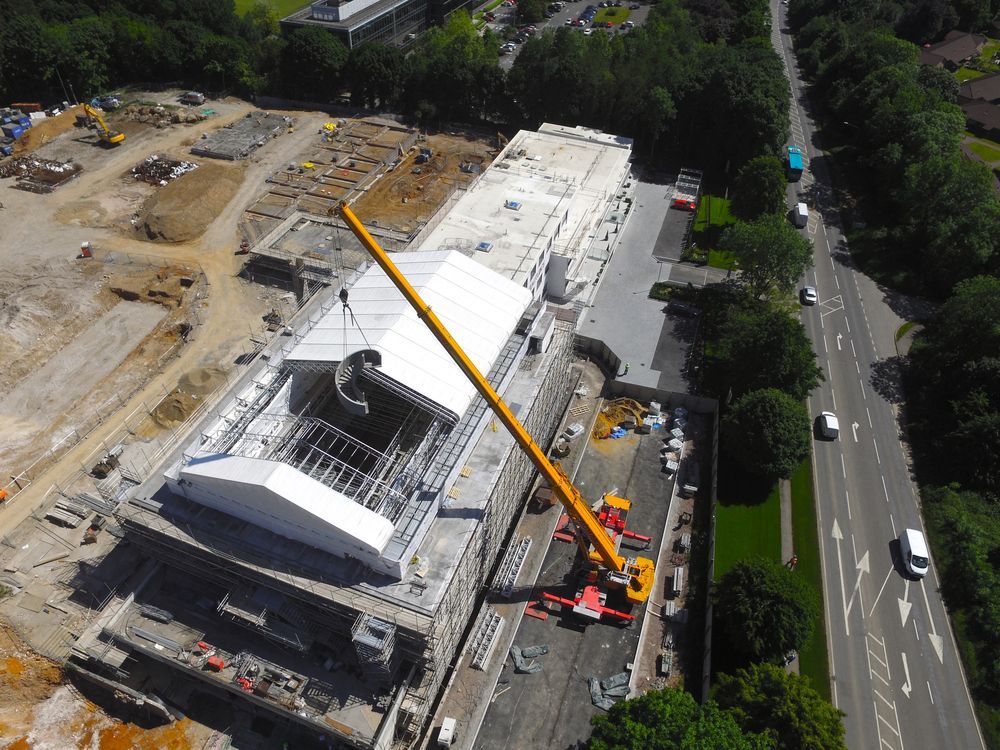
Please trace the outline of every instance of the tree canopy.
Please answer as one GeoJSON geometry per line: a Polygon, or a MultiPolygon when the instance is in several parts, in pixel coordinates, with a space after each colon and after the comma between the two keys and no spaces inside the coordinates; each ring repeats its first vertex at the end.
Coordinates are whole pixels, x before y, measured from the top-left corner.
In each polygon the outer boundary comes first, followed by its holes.
{"type": "Polygon", "coordinates": [[[776,156],[759,156],[748,161],[738,173],[734,182],[731,195],[733,213],[739,218],[745,221],[753,221],[765,215],[783,213],[786,209],[786,193],[787,181],[782,163],[776,156]]]}
{"type": "Polygon", "coordinates": [[[701,705],[688,693],[678,689],[652,690],[636,698],[616,703],[606,715],[597,715],[592,719],[593,731],[587,746],[587,750],[719,750],[767,750],[775,746],[768,737],[745,732],[739,728],[733,718],[711,701],[701,705]]]}
{"type": "Polygon", "coordinates": [[[712,345],[706,353],[703,369],[704,388],[717,398],[727,398],[730,392],[738,398],[749,391],[765,388],[778,388],[801,402],[823,379],[823,373],[816,363],[816,355],[801,323],[782,309],[754,300],[737,300],[727,305],[721,319],[712,322],[712,345]]]}
{"type": "Polygon", "coordinates": [[[715,623],[721,628],[729,654],[736,664],[779,663],[789,651],[800,649],[812,635],[815,619],[820,613],[819,595],[802,576],[778,562],[760,557],[739,562],[722,576],[713,593],[715,623]]]}
{"type": "Polygon", "coordinates": [[[723,451],[750,474],[770,478],[789,477],[804,459],[809,456],[811,448],[810,423],[808,412],[801,403],[780,390],[769,388],[749,392],[733,402],[722,424],[723,451]]]}
{"type": "Polygon", "coordinates": [[[783,217],[775,215],[765,215],[751,222],[738,222],[726,229],[719,241],[720,248],[736,257],[740,270],[739,282],[754,297],[760,297],[776,289],[780,293],[789,291],[810,265],[812,258],[812,243],[807,240],[783,217]]]}
{"type": "Polygon", "coordinates": [[[719,675],[713,694],[720,706],[731,714],[744,731],[767,735],[774,739],[778,750],[846,750],[842,718],[845,714],[826,701],[810,686],[808,678],[789,673],[774,664],[765,663],[752,665],[731,675],[719,675]]]}

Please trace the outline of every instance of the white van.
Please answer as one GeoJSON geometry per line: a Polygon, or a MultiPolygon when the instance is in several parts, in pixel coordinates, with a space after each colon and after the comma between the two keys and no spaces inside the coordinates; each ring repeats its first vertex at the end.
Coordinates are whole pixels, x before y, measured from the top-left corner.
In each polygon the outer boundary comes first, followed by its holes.
{"type": "Polygon", "coordinates": [[[452,746],[456,739],[456,727],[457,723],[456,719],[449,717],[444,717],[438,735],[437,746],[440,748],[448,748],[452,746]]]}
{"type": "Polygon", "coordinates": [[[924,537],[921,531],[913,529],[905,529],[899,538],[901,554],[907,571],[916,577],[924,577],[928,571],[929,562],[927,549],[924,537]]]}
{"type": "Polygon", "coordinates": [[[793,225],[799,228],[806,227],[809,219],[809,213],[807,205],[803,202],[798,202],[792,212],[793,225]]]}

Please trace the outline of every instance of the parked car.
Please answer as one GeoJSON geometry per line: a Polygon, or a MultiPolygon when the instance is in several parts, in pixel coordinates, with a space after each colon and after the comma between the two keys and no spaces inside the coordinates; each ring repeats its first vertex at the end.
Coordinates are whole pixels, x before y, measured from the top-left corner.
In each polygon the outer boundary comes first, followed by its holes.
{"type": "Polygon", "coordinates": [[[592,28],[588,28],[583,31],[584,36],[589,36],[593,34],[593,30],[592,28]]]}
{"type": "Polygon", "coordinates": [[[629,9],[632,10],[638,10],[641,6],[637,3],[633,3],[629,5],[629,9]]]}
{"type": "Polygon", "coordinates": [[[811,306],[817,304],[818,300],[817,290],[811,286],[804,286],[800,292],[800,300],[803,305],[811,306]]]}

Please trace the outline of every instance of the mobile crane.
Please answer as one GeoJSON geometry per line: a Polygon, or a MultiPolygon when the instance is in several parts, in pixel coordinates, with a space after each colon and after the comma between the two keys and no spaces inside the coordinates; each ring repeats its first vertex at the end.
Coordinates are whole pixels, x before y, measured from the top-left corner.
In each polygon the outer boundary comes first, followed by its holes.
{"type": "Polygon", "coordinates": [[[356,216],[345,201],[337,209],[348,227],[382,269],[480,394],[547,482],[577,528],[582,539],[581,547],[591,563],[597,567],[577,598],[572,600],[546,594],[545,599],[571,606],[577,612],[595,619],[607,615],[628,622],[633,616],[603,606],[604,595],[598,588],[598,584],[623,591],[629,605],[644,603],[650,595],[654,579],[654,562],[642,557],[625,558],[618,553],[615,540],[621,537],[614,523],[606,524],[587,503],[557,462],[551,462],[454,339],[430,307],[423,300],[356,216]]]}
{"type": "Polygon", "coordinates": [[[84,103],[84,111],[88,118],[95,123],[98,135],[102,143],[109,145],[116,145],[125,140],[125,134],[121,132],[111,130],[98,110],[88,104],[84,103]]]}

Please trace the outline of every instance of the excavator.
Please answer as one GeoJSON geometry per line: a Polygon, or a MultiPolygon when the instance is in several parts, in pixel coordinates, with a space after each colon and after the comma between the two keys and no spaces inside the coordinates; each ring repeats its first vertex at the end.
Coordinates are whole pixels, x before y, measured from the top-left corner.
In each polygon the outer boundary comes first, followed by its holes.
{"type": "Polygon", "coordinates": [[[85,103],[83,106],[85,114],[96,125],[98,136],[101,142],[108,145],[117,145],[125,140],[125,134],[118,131],[111,130],[98,110],[85,103]]]}
{"type": "Polygon", "coordinates": [[[431,308],[424,301],[360,221],[345,201],[336,209],[350,229],[400,292],[427,327],[483,398],[548,484],[577,529],[577,541],[593,568],[574,600],[544,593],[546,600],[569,606],[578,614],[596,620],[604,617],[626,623],[635,619],[631,614],[605,606],[606,589],[622,590],[629,606],[646,602],[651,592],[654,581],[654,562],[644,557],[622,557],[617,546],[624,534],[624,519],[631,501],[606,495],[600,515],[586,502],[558,463],[550,460],[458,344],[431,308]]]}

